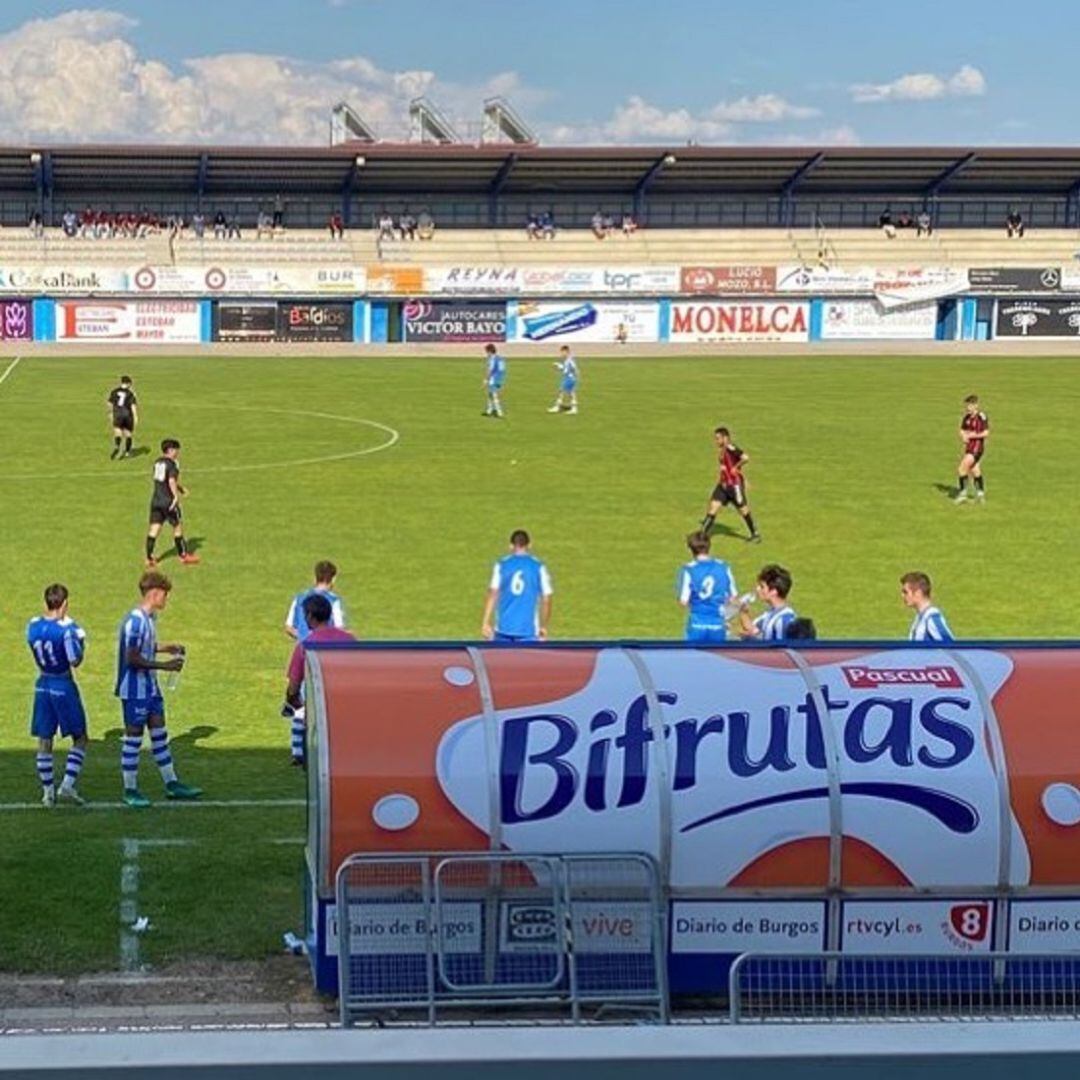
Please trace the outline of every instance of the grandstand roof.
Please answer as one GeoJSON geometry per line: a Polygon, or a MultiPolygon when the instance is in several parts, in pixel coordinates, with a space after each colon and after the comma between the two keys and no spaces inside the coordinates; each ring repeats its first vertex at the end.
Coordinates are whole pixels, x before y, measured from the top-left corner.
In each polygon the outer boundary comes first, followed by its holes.
{"type": "Polygon", "coordinates": [[[70,195],[114,185],[136,190],[265,191],[301,192],[373,189],[383,192],[430,191],[631,191],[646,182],[654,193],[705,191],[832,193],[856,192],[965,194],[1030,192],[1051,195],[1080,190],[1080,148],[860,147],[816,148],[702,147],[698,146],[570,148],[502,145],[354,144],[327,147],[276,147],[93,145],[42,147],[0,147],[0,190],[33,190],[41,183],[70,195]]]}

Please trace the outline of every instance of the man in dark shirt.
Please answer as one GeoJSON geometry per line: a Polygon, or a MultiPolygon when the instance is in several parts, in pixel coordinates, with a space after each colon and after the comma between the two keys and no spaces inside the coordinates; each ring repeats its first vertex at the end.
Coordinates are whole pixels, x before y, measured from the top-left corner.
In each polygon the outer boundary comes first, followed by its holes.
{"type": "Polygon", "coordinates": [[[200,561],[197,555],[189,551],[183,533],[180,497],[188,493],[180,483],[178,457],[181,443],[174,439],[164,439],[161,444],[161,455],[155,463],[153,470],[153,490],[149,513],[149,526],[146,541],[146,566],[152,568],[158,564],[154,554],[154,548],[163,523],[168,523],[172,528],[177,554],[183,564],[194,564],[200,561]]]}
{"type": "Polygon", "coordinates": [[[734,444],[728,428],[721,426],[714,430],[714,441],[718,454],[719,476],[708,506],[707,511],[700,524],[700,531],[709,537],[717,514],[722,507],[732,505],[743,518],[748,530],[750,542],[761,542],[746,495],[744,468],[749,462],[749,456],[734,444]]]}
{"type": "Polygon", "coordinates": [[[118,457],[128,457],[132,451],[132,437],[137,421],[137,399],[130,376],[123,375],[118,386],[108,394],[107,403],[111,412],[114,445],[110,458],[114,460],[118,457]],[[122,439],[124,444],[122,453],[121,446],[122,439]]]}

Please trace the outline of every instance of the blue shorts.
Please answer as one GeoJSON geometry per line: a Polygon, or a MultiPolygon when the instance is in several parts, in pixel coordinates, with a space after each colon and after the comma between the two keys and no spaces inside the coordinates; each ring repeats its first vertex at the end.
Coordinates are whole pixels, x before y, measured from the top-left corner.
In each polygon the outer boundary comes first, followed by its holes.
{"type": "Polygon", "coordinates": [[[727,641],[726,627],[718,625],[711,626],[688,624],[685,639],[690,642],[703,643],[722,643],[727,641]]]}
{"type": "Polygon", "coordinates": [[[35,689],[30,732],[32,736],[43,739],[52,739],[58,731],[64,737],[77,738],[87,734],[87,720],[78,687],[73,680],[60,678],[39,679],[35,689]]]}
{"type": "Polygon", "coordinates": [[[537,634],[521,635],[504,633],[500,631],[495,631],[494,638],[495,642],[511,643],[534,642],[540,640],[537,634]]]}
{"type": "Polygon", "coordinates": [[[164,719],[165,714],[164,701],[159,695],[151,698],[135,699],[122,699],[122,706],[125,727],[144,728],[149,719],[156,716],[164,719]]]}
{"type": "Polygon", "coordinates": [[[576,390],[577,381],[574,379],[564,379],[561,384],[561,392],[566,393],[572,393],[576,390]]]}
{"type": "Polygon", "coordinates": [[[487,386],[489,392],[496,392],[502,389],[504,383],[504,379],[493,379],[488,381],[487,386]]]}

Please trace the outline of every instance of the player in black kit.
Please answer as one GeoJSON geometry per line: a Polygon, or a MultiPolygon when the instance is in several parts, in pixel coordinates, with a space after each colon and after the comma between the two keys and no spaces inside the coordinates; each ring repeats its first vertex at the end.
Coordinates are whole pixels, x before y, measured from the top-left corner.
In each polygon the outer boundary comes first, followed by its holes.
{"type": "Polygon", "coordinates": [[[129,457],[132,450],[132,439],[138,417],[137,412],[137,398],[133,389],[130,376],[125,375],[121,377],[119,385],[109,393],[107,400],[111,413],[114,445],[110,458],[129,457]],[[121,454],[121,443],[122,439],[125,444],[121,454]]]}
{"type": "Polygon", "coordinates": [[[189,551],[183,533],[180,497],[188,493],[180,483],[178,457],[181,443],[174,439],[164,439],[161,444],[161,456],[156,460],[153,470],[153,491],[149,513],[149,526],[146,541],[146,566],[151,567],[157,566],[157,560],[154,556],[154,548],[163,523],[168,523],[172,528],[177,554],[183,564],[193,564],[201,561],[197,555],[189,551]]]}

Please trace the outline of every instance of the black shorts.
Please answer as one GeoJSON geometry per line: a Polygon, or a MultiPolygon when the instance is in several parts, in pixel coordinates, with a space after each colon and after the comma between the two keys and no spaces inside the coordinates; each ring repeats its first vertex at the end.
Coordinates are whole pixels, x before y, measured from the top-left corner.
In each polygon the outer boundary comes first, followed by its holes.
{"type": "Polygon", "coordinates": [[[966,449],[963,456],[970,456],[973,460],[973,464],[978,464],[984,453],[984,450],[981,446],[978,450],[972,451],[966,449]]]}
{"type": "Polygon", "coordinates": [[[180,524],[182,519],[181,510],[179,504],[171,508],[171,507],[152,504],[150,508],[149,517],[150,524],[155,524],[159,525],[167,523],[174,528],[180,524]]]}
{"type": "Polygon", "coordinates": [[[733,485],[726,485],[718,484],[714,489],[712,495],[712,501],[717,502],[722,506],[733,505],[740,510],[747,505],[744,487],[741,483],[733,485]]]}
{"type": "Polygon", "coordinates": [[[134,415],[130,412],[119,412],[113,414],[113,427],[117,429],[126,431],[133,432],[135,428],[135,424],[134,415]]]}

